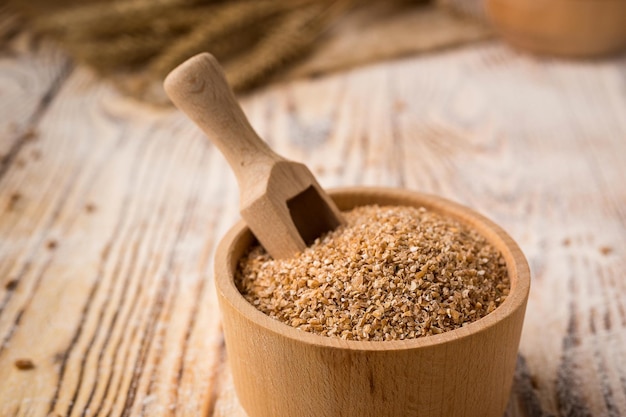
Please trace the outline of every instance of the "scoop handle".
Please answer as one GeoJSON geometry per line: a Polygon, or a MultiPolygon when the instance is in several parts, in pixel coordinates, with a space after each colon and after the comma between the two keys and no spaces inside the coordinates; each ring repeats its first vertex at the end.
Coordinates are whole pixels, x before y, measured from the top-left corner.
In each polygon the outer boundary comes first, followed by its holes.
{"type": "Polygon", "coordinates": [[[272,151],[269,147],[256,133],[248,121],[236,99],[217,60],[210,53],[201,53],[189,59],[170,72],[164,82],[164,88],[171,101],[200,127],[212,142],[218,147],[229,163],[240,184],[240,188],[246,184],[245,178],[251,175],[263,165],[271,166],[276,162],[284,159],[272,151]]]}

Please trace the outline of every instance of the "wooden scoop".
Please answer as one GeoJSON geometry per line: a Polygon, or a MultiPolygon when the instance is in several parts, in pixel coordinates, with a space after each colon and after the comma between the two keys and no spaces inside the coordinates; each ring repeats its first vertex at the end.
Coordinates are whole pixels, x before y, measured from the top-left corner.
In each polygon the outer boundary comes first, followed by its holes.
{"type": "Polygon", "coordinates": [[[340,211],[320,186],[308,168],[303,164],[287,160],[275,153],[263,142],[252,128],[238,104],[217,60],[207,52],[191,58],[173,70],[166,78],[164,83],[165,91],[175,105],[189,116],[206,134],[225,156],[236,176],[240,191],[240,212],[250,229],[269,254],[276,259],[292,257],[322,234],[344,223],[340,211]]]}

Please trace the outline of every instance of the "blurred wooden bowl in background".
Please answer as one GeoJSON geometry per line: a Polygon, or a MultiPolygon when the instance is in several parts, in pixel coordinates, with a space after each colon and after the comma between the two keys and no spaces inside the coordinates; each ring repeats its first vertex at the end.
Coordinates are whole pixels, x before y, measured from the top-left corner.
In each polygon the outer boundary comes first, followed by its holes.
{"type": "Polygon", "coordinates": [[[537,53],[579,58],[604,56],[621,52],[626,50],[626,0],[486,0],[486,11],[495,28],[508,42],[517,47],[537,53]]]}

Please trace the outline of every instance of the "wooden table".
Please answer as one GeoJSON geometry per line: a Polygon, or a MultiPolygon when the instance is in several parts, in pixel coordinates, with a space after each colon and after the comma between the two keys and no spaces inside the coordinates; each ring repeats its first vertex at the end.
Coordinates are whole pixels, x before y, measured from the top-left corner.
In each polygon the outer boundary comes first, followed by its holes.
{"type": "MultiPolygon", "coordinates": [[[[0,416],[242,416],[230,381],[212,279],[212,257],[218,240],[237,217],[237,185],[223,158],[182,114],[170,109],[154,109],[123,97],[87,69],[73,64],[59,50],[20,34],[0,55],[0,368],[0,416]]],[[[435,193],[475,208],[503,226],[519,243],[531,264],[533,281],[508,416],[626,416],[626,96],[626,61],[622,58],[596,63],[572,63],[528,57],[495,41],[453,51],[374,65],[326,77],[274,85],[241,100],[257,132],[282,154],[310,165],[324,186],[365,185],[395,186],[435,193]]]]}

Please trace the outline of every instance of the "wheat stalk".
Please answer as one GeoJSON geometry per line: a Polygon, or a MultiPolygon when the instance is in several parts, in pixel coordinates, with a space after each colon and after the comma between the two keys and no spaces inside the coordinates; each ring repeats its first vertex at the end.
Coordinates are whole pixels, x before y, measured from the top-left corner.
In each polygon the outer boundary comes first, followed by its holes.
{"type": "Polygon", "coordinates": [[[358,0],[119,0],[110,2],[87,3],[69,8],[57,7],[58,11],[51,14],[42,11],[51,7],[40,7],[41,14],[34,22],[40,31],[53,35],[79,60],[95,68],[99,72],[115,79],[124,90],[138,97],[156,97],[161,95],[160,84],[165,75],[174,67],[194,54],[204,51],[212,52],[225,66],[228,78],[236,89],[242,90],[257,84],[286,63],[307,51],[329,25],[358,0]],[[124,75],[121,70],[133,71],[124,75]]]}
{"type": "Polygon", "coordinates": [[[83,34],[109,34],[126,29],[135,27],[137,24],[141,24],[151,18],[156,17],[171,9],[193,3],[198,0],[128,0],[126,1],[89,3],[70,9],[64,9],[48,16],[42,16],[35,21],[35,28],[43,32],[48,32],[65,34],[79,32],[83,34]]]}
{"type": "Polygon", "coordinates": [[[227,35],[237,36],[239,31],[244,32],[247,26],[281,12],[294,7],[283,1],[269,1],[248,2],[246,1],[226,4],[215,11],[215,15],[186,35],[175,41],[153,61],[149,64],[147,72],[153,78],[161,79],[172,69],[184,60],[197,53],[211,49],[210,46],[213,41],[227,35]]]}
{"type": "Polygon", "coordinates": [[[124,69],[132,69],[138,67],[155,55],[166,45],[171,41],[171,36],[137,35],[130,35],[128,36],[121,36],[109,41],[104,41],[92,42],[88,44],[78,42],[70,44],[67,47],[77,59],[93,67],[102,74],[106,74],[124,69]]]}
{"type": "Polygon", "coordinates": [[[278,25],[248,53],[236,59],[226,63],[225,68],[229,82],[235,90],[245,90],[255,85],[279,67],[307,51],[318,38],[330,21],[348,10],[356,2],[353,0],[339,0],[326,7],[316,4],[295,11],[285,17],[282,22],[278,25]]]}

